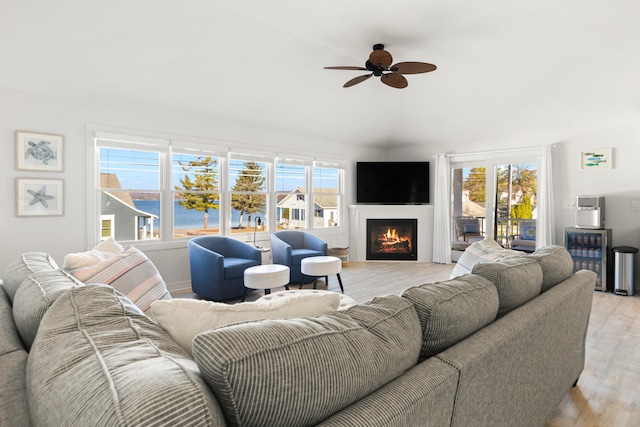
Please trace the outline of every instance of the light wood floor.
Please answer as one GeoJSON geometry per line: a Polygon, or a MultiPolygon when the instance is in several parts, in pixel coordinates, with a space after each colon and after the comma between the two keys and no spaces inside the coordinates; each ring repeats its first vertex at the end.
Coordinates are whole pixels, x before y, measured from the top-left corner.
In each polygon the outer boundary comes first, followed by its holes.
{"type": "MultiPolygon", "coordinates": [[[[593,303],[587,338],[585,368],[576,387],[569,391],[553,415],[548,419],[546,427],[633,427],[640,426],[640,295],[630,296],[621,296],[594,291],[593,303]]],[[[410,286],[447,280],[454,265],[410,262],[350,262],[343,268],[341,275],[346,294],[358,302],[364,302],[378,295],[399,294],[410,286]]],[[[330,276],[328,290],[340,291],[336,276],[330,276]]],[[[256,300],[263,293],[253,291],[246,300],[256,300]]],[[[321,279],[318,283],[318,289],[328,289],[321,279]]],[[[310,288],[310,284],[303,287],[310,288]]]]}

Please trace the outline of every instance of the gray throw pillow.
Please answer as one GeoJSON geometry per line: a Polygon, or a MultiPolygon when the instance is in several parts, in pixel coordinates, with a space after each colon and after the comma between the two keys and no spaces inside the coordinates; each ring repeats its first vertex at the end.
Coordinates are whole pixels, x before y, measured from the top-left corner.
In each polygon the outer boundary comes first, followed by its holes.
{"type": "Polygon", "coordinates": [[[472,273],[479,275],[489,280],[494,283],[498,291],[499,303],[498,317],[501,317],[510,311],[524,304],[539,295],[541,290],[543,276],[542,269],[537,261],[527,256],[486,263],[479,263],[474,266],[472,273]]]}
{"type": "Polygon", "coordinates": [[[375,298],[368,303],[354,306],[343,312],[319,316],[280,320],[264,320],[227,326],[201,333],[194,338],[193,354],[207,382],[220,401],[228,423],[235,426],[310,426],[318,423],[401,375],[417,363],[420,346],[420,324],[412,304],[396,296],[375,298]]]}
{"type": "Polygon", "coordinates": [[[442,282],[417,286],[407,289],[401,296],[414,304],[422,327],[422,344],[420,356],[426,358],[437,354],[474,333],[495,320],[498,310],[499,303],[497,290],[493,283],[479,276],[470,274],[442,282]]]}
{"type": "Polygon", "coordinates": [[[536,250],[530,257],[538,261],[542,269],[543,277],[541,292],[544,292],[570,277],[573,272],[574,265],[570,254],[564,246],[554,245],[550,245],[536,250]]]}

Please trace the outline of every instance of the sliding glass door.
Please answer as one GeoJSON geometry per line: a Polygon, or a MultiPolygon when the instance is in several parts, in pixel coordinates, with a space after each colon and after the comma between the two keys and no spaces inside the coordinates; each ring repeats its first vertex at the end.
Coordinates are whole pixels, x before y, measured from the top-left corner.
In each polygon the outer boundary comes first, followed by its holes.
{"type": "Polygon", "coordinates": [[[452,204],[451,208],[452,216],[452,228],[453,235],[452,248],[463,247],[472,242],[484,238],[487,230],[486,223],[486,189],[487,175],[485,166],[452,168],[452,204]]]}
{"type": "Polygon", "coordinates": [[[496,215],[495,240],[505,247],[511,247],[522,240],[529,240],[535,248],[535,225],[536,221],[538,169],[537,163],[519,163],[517,164],[503,164],[497,165],[496,182],[497,194],[496,207],[496,215]]]}
{"type": "Polygon", "coordinates": [[[451,163],[451,211],[452,249],[463,249],[474,241],[480,240],[487,236],[491,237],[506,248],[513,246],[514,239],[524,237],[535,242],[535,225],[537,201],[538,162],[486,161],[482,163],[451,163]],[[523,237],[522,227],[525,223],[534,231],[523,237]]]}

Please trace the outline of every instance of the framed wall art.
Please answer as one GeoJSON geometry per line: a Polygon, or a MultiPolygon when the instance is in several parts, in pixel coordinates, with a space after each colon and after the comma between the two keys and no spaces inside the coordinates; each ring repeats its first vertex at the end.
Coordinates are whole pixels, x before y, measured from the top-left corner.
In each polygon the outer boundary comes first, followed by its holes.
{"type": "Polygon", "coordinates": [[[58,172],[63,171],[63,147],[64,139],[62,135],[29,132],[23,131],[16,131],[16,170],[23,170],[48,171],[54,171],[58,172]]]}
{"type": "Polygon", "coordinates": [[[46,216],[63,215],[64,197],[64,183],[62,179],[22,178],[16,178],[16,216],[46,216]]]}
{"type": "Polygon", "coordinates": [[[603,149],[595,149],[581,152],[581,169],[586,170],[593,170],[612,169],[613,167],[612,148],[605,148],[603,149]]]}

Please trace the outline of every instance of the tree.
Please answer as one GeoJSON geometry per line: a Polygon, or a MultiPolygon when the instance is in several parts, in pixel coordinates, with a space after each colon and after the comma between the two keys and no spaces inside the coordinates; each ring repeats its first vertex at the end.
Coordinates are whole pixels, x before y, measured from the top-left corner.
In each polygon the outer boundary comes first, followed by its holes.
{"type": "Polygon", "coordinates": [[[482,203],[486,201],[486,167],[477,167],[471,168],[470,172],[464,181],[463,189],[468,191],[468,196],[470,201],[482,203]]]}
{"type": "MultiPolygon", "coordinates": [[[[505,204],[507,208],[506,211],[512,218],[530,218],[533,216],[514,216],[514,209],[520,204],[524,204],[526,199],[529,207],[520,207],[517,212],[526,212],[521,209],[533,209],[531,201],[531,197],[535,198],[537,194],[537,171],[529,164],[513,164],[498,169],[498,182],[497,193],[498,197],[505,194],[506,198],[505,204]],[[521,199],[522,203],[518,203],[521,199]]],[[[498,202],[502,202],[501,198],[498,202]]]]}
{"type": "Polygon", "coordinates": [[[265,198],[263,194],[247,194],[250,193],[256,193],[264,190],[265,182],[264,172],[262,166],[255,162],[248,161],[240,172],[232,189],[236,194],[232,195],[231,202],[232,208],[240,212],[238,228],[242,228],[244,214],[248,212],[247,227],[251,225],[251,214],[263,211],[266,204],[265,198]]]}
{"type": "Polygon", "coordinates": [[[533,218],[533,206],[531,203],[531,197],[523,197],[522,203],[515,205],[511,207],[511,217],[514,218],[529,219],[533,218]]]}
{"type": "Polygon", "coordinates": [[[175,190],[187,190],[181,194],[182,199],[177,203],[187,209],[193,209],[204,212],[204,229],[208,228],[208,213],[210,209],[219,209],[219,198],[217,176],[217,160],[210,157],[197,157],[195,160],[185,163],[178,161],[181,167],[187,174],[179,180],[182,186],[175,186],[175,190]],[[189,174],[193,174],[196,177],[194,182],[189,174]]]}

